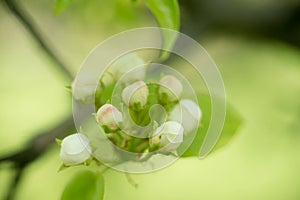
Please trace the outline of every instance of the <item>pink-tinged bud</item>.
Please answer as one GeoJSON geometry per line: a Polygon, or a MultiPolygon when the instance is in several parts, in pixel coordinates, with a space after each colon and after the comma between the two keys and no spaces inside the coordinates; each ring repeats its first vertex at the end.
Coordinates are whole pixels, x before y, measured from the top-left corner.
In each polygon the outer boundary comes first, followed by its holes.
{"type": "Polygon", "coordinates": [[[62,140],[60,154],[60,158],[64,164],[64,165],[69,166],[80,164],[84,162],[90,158],[91,156],[91,151],[92,151],[89,143],[89,139],[84,135],[79,133],[76,133],[68,136],[62,140]]]}
{"type": "Polygon", "coordinates": [[[142,107],[146,105],[148,99],[149,93],[149,91],[147,85],[142,81],[138,81],[128,86],[123,90],[122,94],[122,98],[124,102],[127,106],[132,106],[135,104],[140,104],[142,107]]]}
{"type": "Polygon", "coordinates": [[[168,101],[173,101],[178,100],[182,92],[183,88],[181,82],[175,77],[171,75],[166,75],[161,79],[159,83],[160,83],[159,93],[160,97],[163,97],[163,94],[166,94],[168,98],[168,101]]]}
{"type": "Polygon", "coordinates": [[[121,123],[122,121],[122,114],[117,108],[110,104],[105,104],[99,108],[96,115],[97,121],[101,126],[105,126],[111,130],[115,130],[118,129],[120,121],[121,123]]]}
{"type": "Polygon", "coordinates": [[[175,121],[168,121],[163,124],[156,129],[153,135],[150,139],[150,144],[151,146],[156,145],[160,145],[163,151],[170,152],[175,151],[180,145],[183,141],[183,134],[184,130],[183,126],[179,123],[175,121]]]}
{"type": "Polygon", "coordinates": [[[176,121],[182,124],[186,133],[190,132],[194,130],[198,127],[199,122],[202,116],[202,113],[200,108],[198,105],[198,104],[191,100],[187,99],[182,99],[171,111],[169,115],[169,119],[173,121],[176,121]]]}

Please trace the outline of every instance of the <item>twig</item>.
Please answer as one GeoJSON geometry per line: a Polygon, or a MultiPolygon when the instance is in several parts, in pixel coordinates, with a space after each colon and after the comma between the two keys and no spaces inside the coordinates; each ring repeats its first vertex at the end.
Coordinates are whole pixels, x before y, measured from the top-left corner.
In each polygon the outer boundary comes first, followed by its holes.
{"type": "Polygon", "coordinates": [[[40,157],[51,145],[55,140],[56,137],[63,137],[72,131],[72,132],[76,130],[73,120],[72,115],[65,120],[53,128],[47,131],[41,133],[32,139],[26,147],[15,153],[4,157],[0,159],[0,164],[3,162],[10,162],[14,165],[16,172],[15,178],[14,179],[8,190],[7,200],[12,200],[14,197],[22,176],[24,169],[31,163],[40,157]]]}
{"type": "Polygon", "coordinates": [[[20,181],[23,174],[24,168],[20,168],[20,167],[16,169],[16,173],[10,186],[6,197],[6,200],[13,200],[15,196],[16,192],[16,189],[19,184],[20,181]]]}
{"type": "Polygon", "coordinates": [[[17,166],[22,168],[24,167],[31,162],[35,160],[43,154],[55,140],[55,138],[59,137],[63,137],[69,133],[72,132],[76,131],[76,130],[72,116],[69,116],[69,117],[57,125],[53,128],[44,132],[39,133],[36,137],[32,138],[28,145],[23,149],[17,152],[7,156],[0,158],[0,163],[6,161],[12,162],[17,166]]]}
{"type": "Polygon", "coordinates": [[[34,21],[31,17],[20,5],[16,4],[14,0],[4,0],[4,4],[5,3],[7,7],[11,12],[24,26],[29,32],[36,41],[49,57],[50,58],[56,63],[52,66],[55,67],[63,73],[67,78],[71,80],[73,76],[69,69],[65,64],[54,52],[55,52],[46,41],[43,37],[39,30],[35,27],[34,21]]]}
{"type": "MultiPolygon", "coordinates": [[[[16,172],[15,176],[8,190],[6,199],[10,200],[14,199],[15,193],[21,180],[24,169],[32,162],[41,156],[50,146],[54,142],[56,137],[62,137],[73,131],[77,130],[75,129],[73,118],[71,114],[70,116],[53,128],[44,132],[39,133],[36,137],[32,138],[27,146],[19,151],[10,155],[0,158],[0,163],[5,162],[9,162],[13,163],[15,168],[16,172]]],[[[40,32],[36,27],[32,19],[28,13],[12,0],[3,0],[3,1],[9,10],[23,25],[29,32],[39,45],[49,57],[55,64],[50,66],[55,67],[67,77],[70,81],[73,77],[72,74],[67,67],[54,52],[46,41],[42,36],[40,32]]]]}

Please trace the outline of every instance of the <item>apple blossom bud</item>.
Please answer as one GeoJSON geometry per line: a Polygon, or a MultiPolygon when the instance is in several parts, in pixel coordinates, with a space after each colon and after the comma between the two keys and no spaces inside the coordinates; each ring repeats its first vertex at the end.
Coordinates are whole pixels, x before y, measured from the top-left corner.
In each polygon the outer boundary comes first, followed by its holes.
{"type": "Polygon", "coordinates": [[[112,74],[108,72],[105,72],[102,76],[100,82],[101,82],[101,86],[108,87],[108,86],[113,84],[115,82],[114,78],[112,74]]]}
{"type": "Polygon", "coordinates": [[[147,86],[145,82],[141,81],[138,81],[128,86],[123,90],[122,94],[122,98],[124,102],[127,106],[132,106],[135,104],[140,104],[142,107],[146,105],[148,99],[149,93],[148,87],[147,86]]]}
{"type": "Polygon", "coordinates": [[[115,77],[116,80],[119,80],[119,78],[123,75],[128,73],[128,75],[126,75],[120,79],[120,81],[127,83],[130,83],[139,80],[143,80],[145,76],[146,72],[146,68],[141,66],[145,65],[145,61],[135,53],[130,53],[121,57],[114,62],[108,69],[115,77]]]}
{"type": "Polygon", "coordinates": [[[79,100],[88,103],[92,102],[94,95],[98,82],[99,77],[93,74],[86,73],[76,78],[73,82],[71,88],[72,86],[72,90],[73,96],[76,100],[79,100]],[[76,84],[76,88],[75,86],[76,84]]]}
{"type": "Polygon", "coordinates": [[[64,165],[69,166],[80,164],[84,162],[90,158],[91,156],[91,148],[89,144],[89,139],[84,135],[80,133],[76,133],[66,137],[62,140],[60,154],[60,158],[64,164],[64,165]]]}
{"type": "Polygon", "coordinates": [[[117,130],[118,128],[119,123],[122,121],[122,114],[117,108],[110,104],[105,104],[99,108],[96,115],[97,122],[102,126],[105,126],[111,130],[117,130]]]}
{"type": "Polygon", "coordinates": [[[202,113],[199,106],[194,101],[187,99],[182,99],[171,111],[169,115],[169,119],[173,121],[176,121],[182,124],[186,133],[190,132],[197,128],[202,115],[202,113]]]}
{"type": "Polygon", "coordinates": [[[164,148],[161,150],[171,152],[176,150],[180,145],[183,141],[183,134],[184,130],[183,126],[179,123],[175,121],[169,121],[164,123],[156,129],[153,135],[150,139],[150,144],[151,146],[158,145],[164,148]]]}
{"type": "Polygon", "coordinates": [[[182,92],[183,88],[181,82],[175,77],[171,75],[167,75],[162,78],[161,79],[159,83],[160,83],[159,94],[161,98],[164,95],[162,94],[166,94],[168,98],[168,101],[173,101],[178,100],[182,92]]]}

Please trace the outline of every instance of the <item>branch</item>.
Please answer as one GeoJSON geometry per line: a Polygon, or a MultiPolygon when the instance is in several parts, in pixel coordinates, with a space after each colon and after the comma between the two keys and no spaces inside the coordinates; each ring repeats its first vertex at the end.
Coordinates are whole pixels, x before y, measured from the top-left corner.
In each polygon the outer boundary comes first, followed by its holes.
{"type": "Polygon", "coordinates": [[[22,175],[23,177],[24,168],[17,168],[16,172],[14,173],[16,173],[10,186],[6,197],[6,200],[10,200],[14,199],[16,191],[16,189],[20,180],[21,180],[22,175]]]}
{"type": "Polygon", "coordinates": [[[51,59],[55,62],[55,65],[52,65],[55,67],[63,73],[68,79],[72,80],[73,76],[69,69],[65,64],[54,52],[55,52],[46,41],[42,36],[40,32],[36,27],[34,23],[34,21],[28,13],[19,5],[13,0],[4,0],[4,2],[13,15],[18,19],[29,32],[39,45],[41,48],[49,57],[51,59]]]}
{"type": "MultiPolygon", "coordinates": [[[[15,193],[22,177],[25,168],[32,162],[39,158],[51,145],[57,137],[63,137],[72,131],[72,132],[76,131],[72,114],[61,123],[60,123],[53,128],[37,134],[37,136],[31,139],[26,147],[10,155],[0,158],[0,164],[3,162],[11,162],[15,168],[15,176],[8,190],[6,199],[10,200],[14,199],[15,193]]],[[[38,30],[29,14],[24,11],[21,7],[12,0],[5,0],[3,1],[9,10],[24,26],[29,32],[36,41],[41,48],[55,64],[51,66],[53,66],[65,75],[68,79],[72,80],[73,77],[67,66],[60,59],[54,52],[38,30]]]]}
{"type": "MultiPolygon", "coordinates": [[[[0,162],[9,161],[13,162],[17,168],[22,168],[42,155],[54,140],[57,137],[61,137],[65,135],[69,132],[76,130],[74,124],[72,115],[59,124],[53,128],[44,132],[38,134],[36,137],[32,138],[28,145],[23,149],[16,153],[2,158],[0,158],[0,162]]],[[[55,55],[55,51],[51,49],[49,45],[38,30],[35,28],[34,23],[29,14],[24,11],[20,6],[16,4],[14,0],[5,0],[3,1],[11,13],[20,21],[33,37],[44,51],[57,65],[53,65],[58,68],[67,78],[72,79],[72,75],[64,63],[55,55]]]]}
{"type": "Polygon", "coordinates": [[[37,159],[46,152],[53,143],[57,137],[61,138],[65,136],[71,132],[75,132],[76,130],[73,119],[73,116],[71,115],[62,122],[57,125],[51,129],[38,134],[36,137],[32,138],[26,147],[10,155],[0,158],[0,163],[5,162],[11,162],[16,170],[15,175],[11,184],[8,190],[8,194],[7,195],[6,200],[10,200],[14,199],[15,193],[22,177],[25,168],[31,163],[37,159]]]}
{"type": "Polygon", "coordinates": [[[57,138],[61,138],[65,136],[71,132],[75,132],[76,130],[73,119],[73,116],[71,115],[53,128],[37,134],[37,136],[31,139],[24,149],[10,155],[0,158],[0,163],[6,161],[13,162],[16,168],[23,168],[27,165],[41,156],[51,145],[55,140],[57,138]]]}

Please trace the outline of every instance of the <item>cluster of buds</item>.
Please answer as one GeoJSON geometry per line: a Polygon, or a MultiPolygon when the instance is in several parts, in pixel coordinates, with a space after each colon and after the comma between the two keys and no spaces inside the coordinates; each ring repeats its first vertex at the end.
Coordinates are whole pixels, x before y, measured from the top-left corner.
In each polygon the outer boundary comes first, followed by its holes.
{"type": "MultiPolygon", "coordinates": [[[[180,99],[182,93],[183,87],[180,81],[175,76],[167,75],[160,79],[156,93],[158,103],[163,102],[162,105],[174,104],[168,113],[166,121],[159,125],[149,134],[149,138],[147,138],[148,146],[144,150],[151,151],[152,147],[158,147],[160,152],[175,152],[178,147],[180,146],[184,139],[184,135],[188,134],[197,128],[201,117],[201,111],[197,103],[189,99],[180,99]]],[[[125,87],[122,92],[121,97],[123,104],[136,112],[147,112],[152,105],[148,105],[149,87],[144,81],[137,81],[125,87]]],[[[96,117],[98,123],[110,133],[117,134],[120,126],[124,117],[116,107],[110,104],[105,104],[98,109],[96,117]]],[[[129,142],[133,138],[127,137],[123,139],[125,140],[129,138],[129,142]]],[[[127,129],[126,132],[131,131],[127,129]]],[[[143,114],[138,116],[144,116],[143,114]]],[[[133,133],[136,130],[132,130],[133,133]]]]}
{"type": "MultiPolygon", "coordinates": [[[[111,141],[117,146],[127,151],[142,153],[156,151],[167,154],[172,153],[176,154],[179,147],[184,141],[185,136],[197,129],[202,115],[201,110],[197,103],[190,99],[183,99],[183,86],[180,80],[172,75],[166,75],[161,78],[158,83],[152,83],[148,84],[143,81],[145,71],[141,71],[134,76],[129,76],[121,85],[122,92],[119,95],[121,102],[117,105],[110,105],[111,99],[104,99],[97,107],[97,111],[95,114],[96,121],[111,141]],[[149,110],[155,104],[160,104],[166,112],[166,118],[162,123],[149,118],[149,110]],[[135,125],[143,126],[149,124],[153,124],[153,128],[147,129],[147,138],[135,138],[134,133],[140,132],[135,128],[138,126],[131,126],[132,120],[127,120],[127,117],[133,117],[135,125]],[[126,115],[125,110],[129,110],[130,116],[126,115]],[[149,97],[151,95],[151,100],[156,99],[155,101],[151,101],[149,97]],[[124,141],[119,142],[120,138],[124,141]]],[[[63,162],[66,166],[75,165],[82,163],[90,159],[92,150],[88,138],[82,134],[74,134],[65,138],[62,142],[60,155],[63,162]]],[[[102,86],[106,86],[119,79],[122,74],[122,70],[131,71],[130,65],[124,65],[130,60],[135,60],[135,65],[140,65],[144,63],[142,59],[136,59],[136,55],[132,54],[116,63],[105,76],[103,76],[100,82],[102,86]],[[126,67],[124,68],[117,66],[122,64],[126,67]]],[[[103,87],[98,91],[102,91],[110,87],[103,87]]],[[[87,93],[84,89],[82,93],[87,93]]],[[[155,113],[157,116],[161,113],[155,113]]]]}

